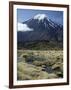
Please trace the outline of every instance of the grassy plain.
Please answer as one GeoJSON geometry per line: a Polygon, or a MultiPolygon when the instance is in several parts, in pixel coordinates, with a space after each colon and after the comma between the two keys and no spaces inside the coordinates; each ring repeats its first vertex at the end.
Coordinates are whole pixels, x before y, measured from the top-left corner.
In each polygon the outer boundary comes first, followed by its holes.
{"type": "Polygon", "coordinates": [[[17,53],[18,58],[17,59],[17,79],[20,80],[34,80],[43,79],[47,79],[62,78],[63,76],[63,50],[18,50],[17,53]]]}

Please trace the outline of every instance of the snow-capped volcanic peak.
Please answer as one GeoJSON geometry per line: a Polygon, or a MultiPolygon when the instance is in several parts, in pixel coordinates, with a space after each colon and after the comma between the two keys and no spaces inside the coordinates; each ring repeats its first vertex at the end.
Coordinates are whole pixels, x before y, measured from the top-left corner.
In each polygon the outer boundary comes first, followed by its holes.
{"type": "Polygon", "coordinates": [[[45,19],[43,18],[47,18],[46,14],[38,14],[34,16],[34,19],[38,19],[39,21],[45,19]]]}

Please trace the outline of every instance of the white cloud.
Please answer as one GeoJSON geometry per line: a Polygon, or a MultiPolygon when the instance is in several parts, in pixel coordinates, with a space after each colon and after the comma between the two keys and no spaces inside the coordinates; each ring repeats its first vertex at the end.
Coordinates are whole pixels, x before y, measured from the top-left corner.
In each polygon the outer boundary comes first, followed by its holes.
{"type": "Polygon", "coordinates": [[[33,29],[28,27],[28,25],[26,24],[18,23],[18,31],[33,31],[33,29]]]}

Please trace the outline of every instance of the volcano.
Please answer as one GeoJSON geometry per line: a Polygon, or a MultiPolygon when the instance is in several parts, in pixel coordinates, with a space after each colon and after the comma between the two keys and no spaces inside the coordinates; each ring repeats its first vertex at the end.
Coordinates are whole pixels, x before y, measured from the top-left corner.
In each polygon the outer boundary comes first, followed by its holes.
{"type": "Polygon", "coordinates": [[[42,42],[50,43],[51,42],[56,43],[56,42],[61,45],[59,46],[62,47],[63,39],[63,25],[56,23],[50,19],[48,18],[46,14],[38,14],[36,15],[32,18],[31,18],[28,20],[24,22],[20,23],[18,23],[17,39],[18,44],[19,45],[17,46],[22,45],[22,47],[29,46],[29,45],[34,46],[33,43],[37,44],[35,43],[41,43],[39,42],[43,43],[42,42]]]}

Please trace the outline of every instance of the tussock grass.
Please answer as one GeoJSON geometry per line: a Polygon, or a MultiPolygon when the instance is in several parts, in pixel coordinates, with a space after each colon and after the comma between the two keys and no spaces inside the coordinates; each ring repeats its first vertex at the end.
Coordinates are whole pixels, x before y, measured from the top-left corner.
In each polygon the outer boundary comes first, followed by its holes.
{"type": "Polygon", "coordinates": [[[18,50],[17,54],[18,53],[17,69],[17,79],[20,80],[32,80],[45,79],[60,78],[64,77],[63,76],[63,51],[61,50],[45,50],[47,51],[43,50],[18,50]]]}

